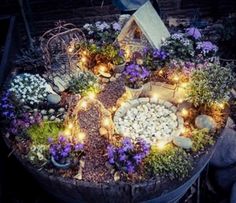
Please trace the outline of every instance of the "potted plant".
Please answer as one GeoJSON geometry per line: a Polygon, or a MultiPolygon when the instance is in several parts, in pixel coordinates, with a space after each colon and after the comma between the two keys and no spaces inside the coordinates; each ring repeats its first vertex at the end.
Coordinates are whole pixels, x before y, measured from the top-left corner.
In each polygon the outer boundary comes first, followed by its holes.
{"type": "Polygon", "coordinates": [[[126,83],[126,91],[130,94],[133,99],[138,98],[142,92],[144,83],[147,79],[150,74],[150,73],[146,68],[141,65],[135,64],[131,64],[127,66],[126,66],[124,71],[123,72],[124,77],[125,75],[126,83]]]}
{"type": "Polygon", "coordinates": [[[83,154],[83,144],[78,142],[74,139],[69,139],[69,138],[62,135],[60,135],[56,141],[53,141],[53,139],[49,139],[49,141],[50,145],[49,150],[51,157],[51,161],[54,166],[60,169],[67,169],[72,166],[77,164],[78,163],[80,158],[83,154]]]}

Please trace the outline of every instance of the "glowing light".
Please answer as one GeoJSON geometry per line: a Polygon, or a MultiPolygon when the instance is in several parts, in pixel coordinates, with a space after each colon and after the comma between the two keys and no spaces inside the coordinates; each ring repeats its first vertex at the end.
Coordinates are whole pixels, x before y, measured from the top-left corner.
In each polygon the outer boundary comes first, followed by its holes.
{"type": "Polygon", "coordinates": [[[84,49],[83,54],[86,55],[87,53],[86,49],[85,51],[84,49]]]}
{"type": "Polygon", "coordinates": [[[164,71],[162,70],[161,69],[158,73],[160,74],[158,75],[163,75],[164,71]]]}
{"type": "Polygon", "coordinates": [[[112,108],[113,113],[114,112],[118,109],[114,106],[112,108]]]}
{"type": "Polygon", "coordinates": [[[166,144],[166,142],[162,141],[158,141],[157,144],[158,149],[163,150],[165,148],[166,144]]]}
{"type": "Polygon", "coordinates": [[[188,110],[187,111],[184,107],[181,111],[181,114],[183,117],[187,117],[189,113],[188,110]]]}
{"type": "Polygon", "coordinates": [[[183,83],[182,84],[181,82],[180,87],[185,88],[188,86],[188,83],[186,82],[183,83]]]}
{"type": "Polygon", "coordinates": [[[86,135],[84,132],[80,132],[77,134],[78,138],[79,141],[83,141],[85,139],[86,135]]]}
{"type": "Polygon", "coordinates": [[[86,101],[82,101],[80,105],[82,108],[86,108],[87,106],[87,102],[86,101]]]}
{"type": "Polygon", "coordinates": [[[72,129],[73,128],[73,124],[71,123],[68,124],[68,129],[72,129]]]}
{"type": "Polygon", "coordinates": [[[220,109],[224,109],[225,105],[224,103],[218,103],[217,105],[220,109]]]}
{"type": "Polygon", "coordinates": [[[71,130],[67,128],[64,130],[64,135],[69,136],[71,135],[71,130]]]}
{"type": "Polygon", "coordinates": [[[99,66],[99,72],[101,73],[106,72],[107,69],[106,68],[104,65],[100,65],[102,66],[99,66]]]}
{"type": "Polygon", "coordinates": [[[182,97],[181,99],[180,97],[177,101],[178,103],[182,103],[183,101],[182,97]]]}
{"type": "Polygon", "coordinates": [[[151,98],[155,100],[157,100],[159,97],[158,93],[154,92],[153,94],[152,92],[151,98]]]}
{"type": "Polygon", "coordinates": [[[177,82],[178,80],[179,82],[179,78],[180,79],[178,75],[174,75],[173,80],[177,82]]]}
{"type": "Polygon", "coordinates": [[[102,124],[105,128],[106,127],[110,126],[110,119],[107,117],[103,119],[102,124]]]}
{"type": "Polygon", "coordinates": [[[96,98],[96,93],[92,92],[89,92],[88,95],[89,99],[93,100],[94,99],[96,98]]]}
{"type": "Polygon", "coordinates": [[[69,53],[71,53],[75,50],[71,47],[69,47],[68,50],[69,53]]]}
{"type": "Polygon", "coordinates": [[[86,57],[82,57],[81,60],[84,64],[87,60],[87,58],[86,57]]]}

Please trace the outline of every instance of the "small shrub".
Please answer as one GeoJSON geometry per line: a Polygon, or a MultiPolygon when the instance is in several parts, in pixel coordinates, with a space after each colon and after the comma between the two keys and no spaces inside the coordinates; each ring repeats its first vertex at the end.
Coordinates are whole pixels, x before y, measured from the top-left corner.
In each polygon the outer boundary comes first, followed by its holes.
{"type": "Polygon", "coordinates": [[[229,67],[221,67],[220,65],[214,64],[210,64],[204,69],[200,69],[193,71],[188,89],[188,100],[194,104],[195,106],[204,105],[210,105],[216,102],[220,103],[225,101],[226,100],[235,81],[233,72],[232,71],[229,67]]]}
{"type": "Polygon", "coordinates": [[[208,129],[194,129],[192,133],[192,137],[191,138],[193,142],[192,149],[193,152],[197,152],[205,149],[206,146],[212,145],[214,144],[214,140],[213,139],[210,135],[208,129]]]}
{"type": "Polygon", "coordinates": [[[99,87],[98,80],[98,79],[93,73],[89,72],[82,72],[75,76],[74,76],[70,82],[69,91],[75,94],[80,94],[84,96],[88,94],[89,92],[93,92],[98,93],[100,89],[99,87]]]}
{"type": "Polygon", "coordinates": [[[57,138],[58,135],[60,130],[62,129],[62,125],[61,123],[51,122],[42,122],[42,123],[34,125],[33,125],[27,130],[27,134],[31,139],[34,145],[40,145],[38,144],[47,145],[48,143],[48,138],[57,138]]]}
{"type": "Polygon", "coordinates": [[[156,175],[163,175],[170,178],[171,179],[182,179],[186,177],[189,173],[189,172],[192,167],[192,161],[190,155],[187,154],[183,149],[175,147],[172,145],[167,145],[165,149],[159,150],[158,148],[154,147],[152,149],[148,157],[146,158],[145,163],[147,169],[151,174],[156,175]]]}

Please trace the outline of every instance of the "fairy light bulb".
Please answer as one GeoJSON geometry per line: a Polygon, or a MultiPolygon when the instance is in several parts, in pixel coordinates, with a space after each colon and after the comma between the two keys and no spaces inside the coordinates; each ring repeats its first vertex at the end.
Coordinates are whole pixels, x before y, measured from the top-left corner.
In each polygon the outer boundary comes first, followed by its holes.
{"type": "Polygon", "coordinates": [[[179,82],[179,78],[180,79],[178,75],[174,75],[173,80],[177,82],[178,80],[179,82]]]}
{"type": "Polygon", "coordinates": [[[69,47],[68,50],[69,53],[72,53],[74,49],[71,47],[69,47]]]}
{"type": "Polygon", "coordinates": [[[96,97],[96,93],[92,92],[91,91],[88,95],[89,99],[94,100],[96,97]]]}
{"type": "Polygon", "coordinates": [[[163,150],[165,148],[166,144],[166,142],[162,141],[158,141],[157,144],[158,149],[163,150]]]}
{"type": "Polygon", "coordinates": [[[158,75],[163,75],[164,71],[162,70],[161,69],[158,73],[160,74],[158,75]]]}
{"type": "Polygon", "coordinates": [[[187,111],[184,107],[181,111],[181,114],[183,117],[187,117],[189,113],[188,110],[187,111]]]}
{"type": "Polygon", "coordinates": [[[82,108],[86,108],[87,106],[87,102],[86,101],[82,101],[80,105],[82,108]]]}
{"type": "Polygon", "coordinates": [[[102,124],[103,126],[108,127],[110,124],[110,119],[107,117],[103,119],[102,124]]]}
{"type": "Polygon", "coordinates": [[[81,60],[84,64],[87,60],[87,59],[85,56],[81,58],[81,60]]]}
{"type": "Polygon", "coordinates": [[[68,129],[72,129],[73,128],[73,124],[71,123],[68,124],[68,129]]]}
{"type": "Polygon", "coordinates": [[[64,131],[64,133],[66,136],[70,136],[71,134],[71,130],[68,128],[67,127],[64,131]]]}
{"type": "Polygon", "coordinates": [[[77,134],[78,138],[79,141],[83,141],[85,139],[86,135],[84,132],[80,132],[77,134]]]}

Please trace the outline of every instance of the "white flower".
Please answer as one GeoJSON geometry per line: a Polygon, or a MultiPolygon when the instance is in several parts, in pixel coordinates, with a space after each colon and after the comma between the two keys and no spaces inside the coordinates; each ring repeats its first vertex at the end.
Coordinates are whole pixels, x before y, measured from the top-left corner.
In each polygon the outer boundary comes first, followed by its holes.
{"type": "Polygon", "coordinates": [[[121,29],[121,25],[118,23],[116,22],[112,24],[112,28],[116,31],[120,31],[121,29]]]}

